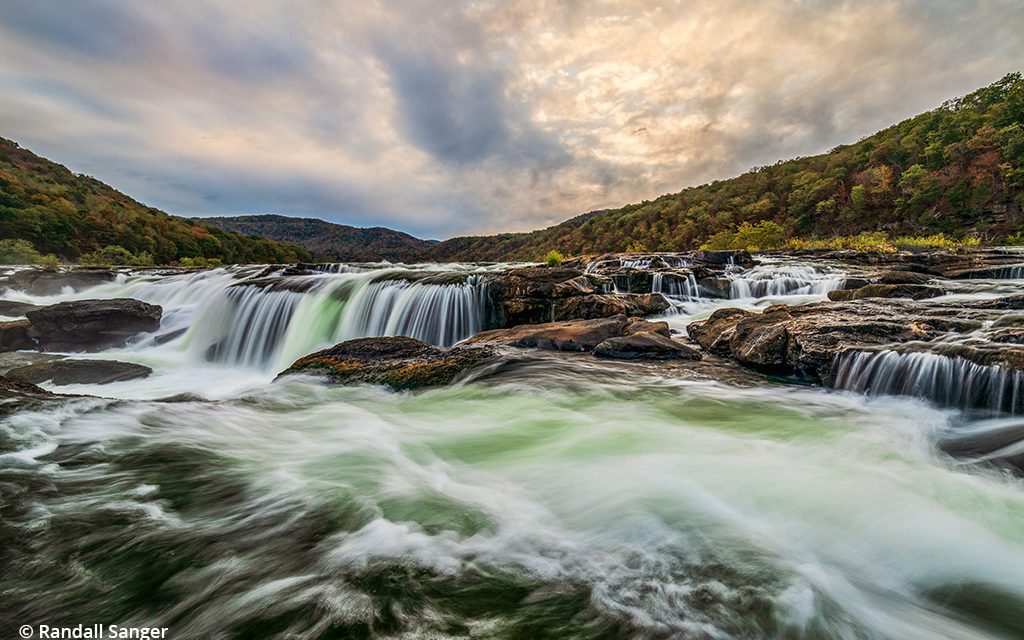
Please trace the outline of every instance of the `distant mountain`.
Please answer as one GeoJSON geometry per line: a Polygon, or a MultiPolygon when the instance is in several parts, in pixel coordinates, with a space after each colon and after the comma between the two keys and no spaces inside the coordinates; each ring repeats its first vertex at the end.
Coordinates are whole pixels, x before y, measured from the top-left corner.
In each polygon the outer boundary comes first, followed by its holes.
{"type": "Polygon", "coordinates": [[[54,254],[68,261],[76,261],[84,255],[109,247],[122,247],[132,254],[143,255],[161,265],[185,258],[216,258],[226,263],[283,262],[312,259],[311,255],[306,249],[260,238],[253,238],[170,215],[157,209],[146,206],[92,177],[73,173],[65,167],[38,156],[10,140],[0,138],[0,239],[27,240],[42,254],[54,254]]]}
{"type": "Polygon", "coordinates": [[[779,162],[735,177],[613,210],[588,213],[552,227],[531,232],[455,238],[440,243],[430,254],[436,260],[484,260],[539,259],[552,249],[567,255],[624,251],[631,247],[652,251],[686,250],[706,242],[711,236],[736,229],[740,223],[777,222],[789,237],[829,237],[881,230],[892,234],[975,233],[994,241],[1024,230],[1024,82],[1020,73],[1012,73],[992,85],[825,154],[779,162]]]}
{"type": "Polygon", "coordinates": [[[215,217],[196,219],[202,223],[226,230],[295,244],[309,250],[322,259],[340,261],[370,261],[415,262],[429,259],[430,253],[436,242],[418,239],[408,234],[382,227],[362,228],[332,223],[313,218],[296,218],[270,214],[227,217],[215,217]]]}

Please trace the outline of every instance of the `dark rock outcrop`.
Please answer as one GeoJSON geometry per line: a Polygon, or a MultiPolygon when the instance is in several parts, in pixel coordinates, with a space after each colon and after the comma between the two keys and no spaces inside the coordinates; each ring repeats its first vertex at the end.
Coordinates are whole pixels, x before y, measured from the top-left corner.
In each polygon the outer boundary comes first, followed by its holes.
{"type": "Polygon", "coordinates": [[[941,296],[945,293],[941,288],[927,285],[903,284],[875,284],[862,287],[854,291],[852,299],[857,300],[868,298],[905,298],[917,300],[941,296]]]}
{"type": "Polygon", "coordinates": [[[705,321],[693,323],[688,327],[690,336],[709,352],[733,358],[742,364],[765,372],[806,377],[826,381],[831,374],[834,357],[843,351],[920,340],[930,340],[950,330],[967,330],[977,328],[981,322],[965,317],[958,317],[941,308],[931,308],[908,302],[889,301],[883,304],[862,300],[853,302],[821,303],[798,307],[772,306],[760,314],[736,308],[718,310],[705,321]]]}
{"type": "Polygon", "coordinates": [[[661,295],[646,293],[614,295],[609,293],[613,282],[607,277],[584,273],[576,269],[557,267],[527,267],[487,276],[487,290],[492,303],[493,312],[487,323],[488,328],[498,328],[557,321],[600,318],[618,314],[631,315],[650,315],[664,312],[670,305],[661,295]]]}
{"type": "Polygon", "coordinates": [[[0,398],[37,397],[52,397],[57,395],[53,393],[41,388],[34,384],[0,375],[0,398]]]}
{"type": "Polygon", "coordinates": [[[329,348],[300,358],[280,375],[303,373],[320,375],[337,384],[378,384],[401,390],[450,384],[473,369],[496,359],[497,353],[488,347],[459,346],[448,349],[440,348],[408,337],[382,337],[378,338],[364,338],[342,342],[329,348]]]}
{"type": "Polygon", "coordinates": [[[79,291],[114,280],[116,276],[115,272],[109,269],[75,269],[54,271],[38,269],[27,269],[12,274],[8,279],[8,285],[14,288],[22,290],[32,295],[54,295],[59,293],[66,287],[79,291]]]}
{"type": "Polygon", "coordinates": [[[897,270],[875,274],[869,277],[875,284],[894,285],[920,285],[925,284],[934,279],[934,276],[927,273],[897,270]]]}
{"type": "Polygon", "coordinates": [[[142,365],[117,361],[102,360],[57,359],[52,361],[27,365],[9,370],[5,375],[9,378],[35,384],[49,381],[56,385],[79,384],[100,384],[144,378],[153,373],[150,368],[142,365]]]}
{"type": "Polygon", "coordinates": [[[641,331],[626,336],[610,338],[599,343],[594,350],[594,356],[625,359],[679,359],[698,360],[702,357],[700,352],[692,347],[678,342],[661,334],[649,331],[641,331]]]}
{"type": "Polygon", "coordinates": [[[554,303],[552,316],[555,321],[563,320],[604,318],[615,315],[638,316],[648,316],[664,312],[671,306],[663,296],[656,294],[597,294],[593,295],[571,297],[554,303]]]}
{"type": "Polygon", "coordinates": [[[34,341],[29,334],[30,324],[29,320],[18,320],[0,323],[0,351],[10,351],[28,349],[32,349],[36,346],[34,341]]]}
{"type": "Polygon", "coordinates": [[[516,327],[480,332],[462,344],[493,344],[525,348],[535,348],[549,350],[586,352],[592,351],[607,340],[642,333],[648,333],[668,340],[669,332],[668,325],[663,322],[651,322],[638,318],[629,318],[621,314],[605,318],[565,321],[528,325],[520,325],[516,327]]]}
{"type": "Polygon", "coordinates": [[[0,316],[15,317],[24,316],[26,312],[42,307],[32,304],[6,300],[0,300],[0,316]]]}
{"type": "Polygon", "coordinates": [[[65,302],[30,311],[25,315],[31,325],[28,329],[29,336],[35,339],[41,349],[53,351],[90,351],[123,346],[130,339],[139,333],[153,331],[159,328],[162,311],[161,307],[130,298],[103,300],[88,300],[65,302]]]}

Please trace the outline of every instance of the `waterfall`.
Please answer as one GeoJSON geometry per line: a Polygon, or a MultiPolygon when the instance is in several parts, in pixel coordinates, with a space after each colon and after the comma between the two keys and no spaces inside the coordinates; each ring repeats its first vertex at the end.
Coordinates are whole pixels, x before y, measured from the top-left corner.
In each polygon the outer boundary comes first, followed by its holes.
{"type": "Polygon", "coordinates": [[[266,364],[274,353],[304,295],[296,292],[284,290],[270,291],[256,286],[233,286],[226,289],[222,297],[202,312],[197,320],[196,333],[189,337],[204,359],[252,367],[258,367],[266,364]]]}
{"type": "Polygon", "coordinates": [[[725,274],[731,281],[729,299],[758,298],[769,296],[807,295],[824,295],[841,287],[845,280],[844,274],[823,272],[813,267],[789,265],[768,264],[758,266],[743,272],[725,274]]]}
{"type": "Polygon", "coordinates": [[[1020,393],[1024,372],[1008,369],[1002,366],[977,364],[959,356],[949,356],[928,352],[899,352],[891,350],[847,352],[838,357],[833,388],[854,391],[871,395],[901,395],[925,398],[938,404],[963,409],[982,409],[992,413],[1006,412],[1016,414],[1022,413],[1024,397],[1020,393]]]}
{"type": "Polygon", "coordinates": [[[449,346],[482,330],[487,307],[486,286],[477,275],[461,276],[462,282],[434,283],[410,281],[408,272],[376,270],[362,273],[338,273],[314,277],[318,282],[300,291],[250,286],[243,281],[222,290],[218,296],[204,305],[185,339],[186,348],[198,359],[259,368],[284,368],[303,355],[348,339],[376,336],[409,336],[435,345],[449,346]]]}
{"type": "Polygon", "coordinates": [[[659,293],[670,299],[685,300],[701,300],[700,289],[695,276],[691,273],[687,274],[685,278],[678,274],[656,272],[652,277],[652,293],[659,293]]]}

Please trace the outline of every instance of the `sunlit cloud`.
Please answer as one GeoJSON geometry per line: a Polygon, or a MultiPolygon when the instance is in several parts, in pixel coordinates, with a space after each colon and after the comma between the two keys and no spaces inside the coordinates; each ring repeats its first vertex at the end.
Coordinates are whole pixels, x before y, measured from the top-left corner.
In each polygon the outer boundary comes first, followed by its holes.
{"type": "Polygon", "coordinates": [[[429,237],[537,228],[585,211],[646,199],[787,157],[816,153],[864,135],[1024,67],[1024,14],[1015,0],[991,0],[970,5],[952,1],[791,2],[502,1],[461,3],[281,1],[143,3],[120,1],[0,0],[0,135],[112,184],[151,205],[182,215],[224,215],[267,212],[316,216],[342,223],[391,226],[429,237]]]}

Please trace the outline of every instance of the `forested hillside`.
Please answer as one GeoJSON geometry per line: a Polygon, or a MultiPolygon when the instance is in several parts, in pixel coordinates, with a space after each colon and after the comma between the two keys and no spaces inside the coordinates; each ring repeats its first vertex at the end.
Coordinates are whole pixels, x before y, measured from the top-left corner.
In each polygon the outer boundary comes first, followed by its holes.
{"type": "Polygon", "coordinates": [[[570,255],[638,249],[664,251],[689,249],[699,245],[715,234],[732,230],[745,222],[774,221],[791,237],[828,237],[880,230],[894,235],[944,233],[951,236],[978,234],[988,241],[997,241],[1024,228],[1021,211],[1024,200],[1024,79],[1016,72],[991,85],[849,145],[839,147],[826,154],[783,161],[744,174],[625,207],[582,215],[550,228],[527,233],[454,238],[434,247],[434,259],[539,259],[552,249],[570,255]]]}
{"type": "Polygon", "coordinates": [[[414,262],[429,259],[429,252],[436,243],[418,239],[405,233],[381,227],[361,228],[337,224],[311,218],[295,218],[278,215],[249,215],[243,216],[204,218],[199,220],[203,223],[223,229],[295,244],[310,250],[322,259],[338,261],[371,261],[386,260],[394,262],[414,262]]]}
{"type": "Polygon", "coordinates": [[[90,254],[129,255],[140,262],[164,264],[185,259],[213,259],[228,263],[255,262],[286,262],[311,259],[312,255],[305,249],[261,238],[248,237],[171,215],[144,205],[94,178],[73,173],[65,167],[40,157],[9,140],[0,138],[0,240],[26,240],[41,254],[53,254],[64,260],[76,261],[90,254]],[[119,247],[125,251],[110,251],[119,247]]]}

